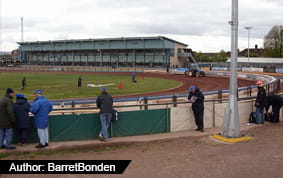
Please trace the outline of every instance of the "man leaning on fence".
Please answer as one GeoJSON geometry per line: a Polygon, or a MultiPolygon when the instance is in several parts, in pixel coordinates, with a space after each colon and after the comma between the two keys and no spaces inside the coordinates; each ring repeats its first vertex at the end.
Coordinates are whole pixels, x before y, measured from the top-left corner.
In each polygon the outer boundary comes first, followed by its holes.
{"type": "Polygon", "coordinates": [[[36,129],[37,127],[38,136],[40,140],[40,143],[35,147],[38,148],[43,148],[47,146],[48,146],[48,139],[49,135],[48,130],[48,122],[49,114],[52,110],[52,104],[43,96],[43,92],[41,90],[37,90],[35,91],[34,92],[34,98],[35,96],[34,102],[31,107],[30,112],[34,114],[34,120],[36,129]]]}
{"type": "Polygon", "coordinates": [[[102,94],[97,98],[96,102],[97,106],[100,110],[101,132],[100,130],[99,136],[100,141],[106,141],[106,143],[109,139],[108,130],[111,120],[113,109],[113,100],[112,96],[107,93],[107,88],[104,87],[100,90],[102,90],[102,94]]]}

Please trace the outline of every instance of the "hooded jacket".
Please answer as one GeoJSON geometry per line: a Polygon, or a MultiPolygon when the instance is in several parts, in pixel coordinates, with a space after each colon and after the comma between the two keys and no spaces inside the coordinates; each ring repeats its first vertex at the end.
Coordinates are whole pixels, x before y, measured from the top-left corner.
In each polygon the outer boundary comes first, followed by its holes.
{"type": "Polygon", "coordinates": [[[29,116],[30,106],[30,104],[28,103],[26,98],[17,98],[17,99],[14,105],[14,109],[16,118],[16,128],[31,128],[31,120],[29,116]]]}
{"type": "Polygon", "coordinates": [[[52,111],[53,107],[51,103],[43,96],[39,96],[39,97],[35,99],[30,110],[30,112],[34,114],[34,117],[35,127],[38,128],[44,129],[48,127],[48,118],[49,118],[48,114],[52,111]]]}
{"type": "Polygon", "coordinates": [[[6,95],[0,99],[0,128],[7,128],[5,129],[13,128],[15,121],[15,116],[14,111],[13,102],[11,97],[7,95],[6,95]]]}
{"type": "Polygon", "coordinates": [[[259,107],[264,108],[266,105],[266,92],[264,88],[265,87],[258,87],[258,91],[256,100],[255,105],[257,107],[259,107]]]}
{"type": "Polygon", "coordinates": [[[192,97],[196,97],[196,100],[193,102],[192,107],[193,111],[195,111],[200,112],[204,110],[204,96],[200,90],[201,89],[197,88],[196,89],[195,93],[190,92],[188,96],[188,100],[191,100],[192,97]]]}

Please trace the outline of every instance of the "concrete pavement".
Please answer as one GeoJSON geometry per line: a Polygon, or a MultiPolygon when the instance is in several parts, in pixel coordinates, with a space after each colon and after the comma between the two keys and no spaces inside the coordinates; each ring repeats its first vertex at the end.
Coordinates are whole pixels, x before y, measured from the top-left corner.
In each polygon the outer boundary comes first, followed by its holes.
{"type": "MultiPolygon", "coordinates": [[[[170,140],[178,138],[201,137],[210,136],[221,132],[221,128],[212,128],[208,129],[205,129],[205,132],[189,131],[175,132],[158,134],[146,135],[135,136],[119,137],[110,138],[109,142],[102,142],[97,139],[95,140],[86,140],[74,141],[54,142],[50,142],[48,147],[42,148],[41,149],[35,148],[36,144],[27,144],[21,147],[16,145],[14,145],[18,147],[14,150],[0,149],[0,153],[6,153],[29,152],[49,151],[66,150],[70,150],[89,149],[93,149],[104,148],[112,146],[124,146],[139,143],[147,142],[162,141],[170,140]]],[[[252,125],[241,124],[241,131],[247,130],[251,128],[260,126],[261,125],[250,124],[252,125]]]]}

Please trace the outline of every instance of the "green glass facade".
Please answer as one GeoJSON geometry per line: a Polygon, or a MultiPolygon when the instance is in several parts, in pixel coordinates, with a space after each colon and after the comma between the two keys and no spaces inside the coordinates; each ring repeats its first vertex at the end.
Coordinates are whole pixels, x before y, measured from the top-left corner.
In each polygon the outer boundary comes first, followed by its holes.
{"type": "Polygon", "coordinates": [[[164,66],[170,63],[170,57],[174,57],[175,44],[181,45],[187,48],[187,45],[165,37],[160,36],[158,37],[123,38],[96,39],[74,40],[47,41],[29,42],[19,42],[20,58],[23,62],[30,64],[57,65],[70,65],[93,66],[134,66],[132,67],[141,66],[164,66]]]}

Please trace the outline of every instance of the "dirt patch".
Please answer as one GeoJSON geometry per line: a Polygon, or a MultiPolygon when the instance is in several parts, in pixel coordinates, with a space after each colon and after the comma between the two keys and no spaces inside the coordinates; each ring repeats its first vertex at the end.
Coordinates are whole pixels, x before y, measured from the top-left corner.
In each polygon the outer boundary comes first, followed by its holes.
{"type": "MultiPolygon", "coordinates": [[[[88,152],[70,153],[55,155],[40,155],[35,158],[47,160],[51,159],[80,159],[84,160],[91,159],[97,160],[102,159],[112,159],[116,160],[123,159],[130,159],[132,162],[123,175],[103,175],[95,177],[143,177],[147,178],[156,177],[174,177],[187,178],[187,177],[232,178],[246,177],[253,178],[279,178],[283,177],[282,165],[283,163],[283,154],[282,150],[283,144],[282,140],[283,136],[283,123],[276,124],[264,124],[244,132],[254,138],[250,141],[234,144],[224,144],[213,141],[208,137],[192,137],[180,138],[169,141],[160,141],[136,144],[121,148],[112,150],[97,152],[88,152]]],[[[35,175],[35,177],[63,177],[59,175],[35,175]]],[[[30,177],[26,175],[15,176],[2,176],[5,177],[30,177]]],[[[17,157],[10,156],[9,159],[17,159],[17,157]]],[[[78,177],[77,175],[68,175],[68,177],[78,177]]],[[[79,177],[88,177],[90,175],[80,175],[79,177]]]]}

